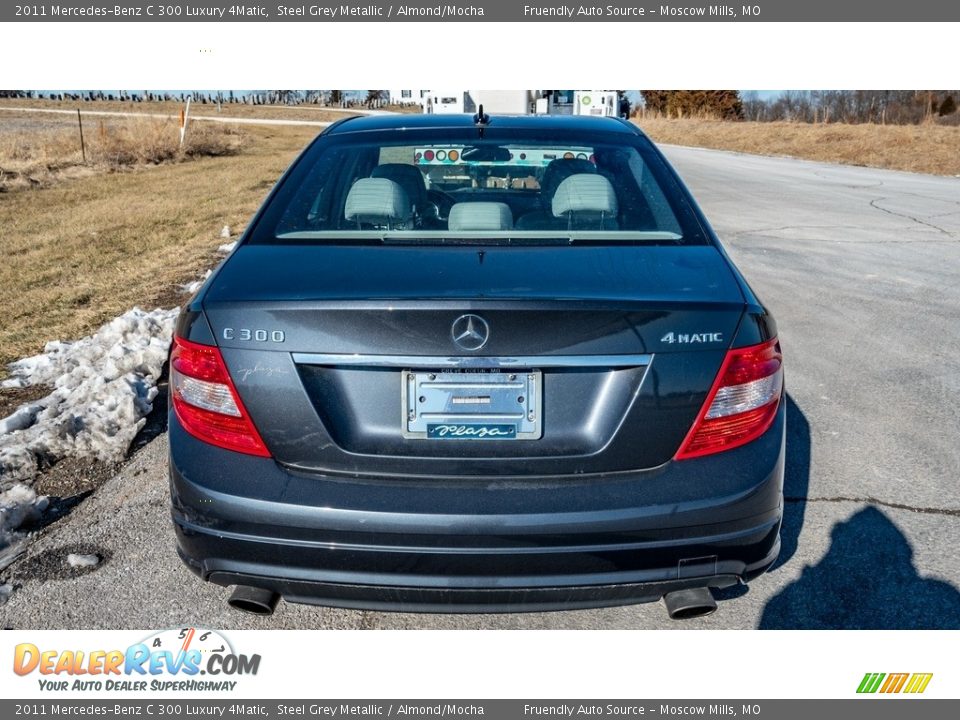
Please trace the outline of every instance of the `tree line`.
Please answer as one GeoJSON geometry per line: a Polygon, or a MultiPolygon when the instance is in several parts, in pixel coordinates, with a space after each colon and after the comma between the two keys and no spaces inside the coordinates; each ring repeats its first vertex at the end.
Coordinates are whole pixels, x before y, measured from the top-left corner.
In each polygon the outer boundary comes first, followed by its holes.
{"type": "Polygon", "coordinates": [[[161,102],[166,101],[185,102],[189,98],[193,103],[208,104],[289,105],[317,105],[341,107],[363,107],[374,108],[386,105],[390,94],[385,90],[367,90],[365,94],[348,96],[345,90],[259,90],[236,94],[232,91],[198,91],[184,92],[126,91],[109,92],[105,91],[44,92],[28,90],[0,90],[0,98],[43,99],[82,102],[113,101],[136,102],[161,102]]]}
{"type": "Polygon", "coordinates": [[[762,97],[755,91],[741,92],[733,90],[642,90],[643,105],[639,113],[670,118],[694,117],[765,122],[780,121],[811,123],[839,123],[914,124],[929,122],[960,125],[958,106],[960,90],[847,90],[785,91],[773,97],[762,97]]]}
{"type": "MultiPolygon", "coordinates": [[[[709,118],[765,122],[915,124],[926,122],[960,125],[960,90],[835,90],[785,91],[773,97],[761,97],[756,91],[718,90],[641,90],[642,104],[634,110],[637,114],[674,118],[709,118]]],[[[24,90],[0,90],[0,98],[32,98],[88,102],[120,100],[133,102],[186,101],[202,104],[306,105],[379,108],[389,104],[389,93],[385,90],[350,91],[340,90],[259,90],[236,94],[232,91],[159,92],[153,91],[80,91],[55,93],[24,90]]]]}
{"type": "Polygon", "coordinates": [[[643,112],[670,118],[708,117],[727,120],[742,119],[744,110],[739,91],[733,90],[640,90],[643,101],[643,112]]]}
{"type": "Polygon", "coordinates": [[[827,90],[823,91],[784,91],[779,97],[763,100],[755,93],[744,93],[743,103],[745,119],[760,121],[786,121],[815,123],[822,122],[894,124],[915,124],[934,121],[960,122],[957,112],[957,102],[960,92],[956,90],[827,90]]]}

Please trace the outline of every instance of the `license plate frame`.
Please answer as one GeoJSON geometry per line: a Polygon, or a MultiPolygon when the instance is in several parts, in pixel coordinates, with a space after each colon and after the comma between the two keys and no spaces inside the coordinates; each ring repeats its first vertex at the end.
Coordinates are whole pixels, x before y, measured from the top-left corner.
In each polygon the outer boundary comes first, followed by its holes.
{"type": "Polygon", "coordinates": [[[543,375],[541,370],[511,370],[507,371],[495,370],[406,370],[402,372],[401,425],[403,438],[435,441],[454,440],[484,441],[535,440],[542,437],[543,375]]]}

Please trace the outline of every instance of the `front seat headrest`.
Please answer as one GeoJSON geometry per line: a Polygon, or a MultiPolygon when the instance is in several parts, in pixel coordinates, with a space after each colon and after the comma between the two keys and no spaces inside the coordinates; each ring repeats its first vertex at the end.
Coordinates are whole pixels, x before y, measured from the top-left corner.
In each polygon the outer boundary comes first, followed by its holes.
{"type": "Polygon", "coordinates": [[[406,193],[411,203],[420,208],[426,203],[427,195],[426,185],[422,172],[415,166],[402,163],[386,163],[376,167],[371,174],[371,178],[383,178],[391,180],[399,184],[406,193]]]}
{"type": "Polygon", "coordinates": [[[410,201],[406,193],[398,183],[384,178],[364,178],[356,181],[351,187],[346,199],[344,215],[347,220],[391,227],[393,224],[406,222],[412,214],[410,201]]]}

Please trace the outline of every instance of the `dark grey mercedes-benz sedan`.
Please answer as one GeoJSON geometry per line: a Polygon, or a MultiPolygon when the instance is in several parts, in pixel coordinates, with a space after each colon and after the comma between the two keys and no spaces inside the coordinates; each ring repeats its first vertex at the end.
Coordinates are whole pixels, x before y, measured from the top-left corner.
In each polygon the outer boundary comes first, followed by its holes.
{"type": "Polygon", "coordinates": [[[171,355],[170,472],[173,515],[181,557],[200,578],[236,588],[229,602],[237,608],[270,614],[279,600],[389,610],[464,612],[563,609],[663,600],[672,617],[690,617],[716,609],[711,590],[752,580],[773,564],[779,549],[785,433],[782,358],[774,321],[730,261],[689,193],[657,149],[636,126],[609,117],[488,117],[381,115],[343,120],[322,132],[281,178],[233,251],[180,315],[171,355]]]}

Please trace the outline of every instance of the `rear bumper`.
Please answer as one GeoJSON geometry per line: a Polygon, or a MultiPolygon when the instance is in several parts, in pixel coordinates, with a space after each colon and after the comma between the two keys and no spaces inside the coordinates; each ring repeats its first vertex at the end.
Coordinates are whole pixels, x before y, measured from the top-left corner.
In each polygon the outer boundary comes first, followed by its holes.
{"type": "Polygon", "coordinates": [[[431,482],[405,479],[368,480],[292,472],[271,460],[245,456],[206,445],[188,435],[170,414],[170,478],[174,521],[181,558],[201,578],[223,585],[242,584],[272,589],[289,601],[369,609],[432,612],[524,611],[607,606],[657,600],[668,592],[686,587],[724,587],[755,578],[777,559],[782,511],[784,407],[766,435],[743,447],[716,456],[670,463],[653,470],[636,473],[515,480],[494,478],[431,482]]]}

